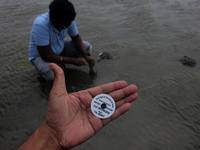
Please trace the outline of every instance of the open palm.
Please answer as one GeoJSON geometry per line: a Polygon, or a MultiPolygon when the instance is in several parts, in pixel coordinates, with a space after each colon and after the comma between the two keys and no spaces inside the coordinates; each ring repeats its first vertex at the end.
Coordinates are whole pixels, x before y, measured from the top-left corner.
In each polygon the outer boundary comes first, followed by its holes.
{"type": "Polygon", "coordinates": [[[118,117],[127,111],[131,108],[130,102],[136,100],[137,96],[137,87],[133,85],[129,85],[129,87],[125,81],[119,81],[106,84],[85,90],[74,93],[68,94],[65,85],[65,79],[64,74],[61,68],[54,64],[50,64],[50,66],[55,73],[55,77],[52,89],[50,93],[47,112],[45,120],[47,125],[57,134],[58,139],[63,147],[64,148],[68,149],[80,144],[85,141],[92,136],[104,126],[108,123],[114,119],[118,117]],[[106,119],[100,119],[93,115],[90,106],[92,99],[97,95],[102,93],[109,94],[116,102],[116,109],[114,114],[110,117],[106,119]]]}

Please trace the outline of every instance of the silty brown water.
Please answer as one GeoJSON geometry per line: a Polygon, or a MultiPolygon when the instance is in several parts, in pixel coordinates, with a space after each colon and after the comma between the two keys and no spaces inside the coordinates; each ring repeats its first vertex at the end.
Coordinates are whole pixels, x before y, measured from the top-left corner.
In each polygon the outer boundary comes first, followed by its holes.
{"type": "MultiPolygon", "coordinates": [[[[84,67],[76,69],[72,68],[66,69],[67,87],[69,92],[73,92],[117,80],[125,80],[130,84],[136,84],[138,87],[138,100],[132,104],[132,109],[122,117],[112,122],[93,137],[86,142],[74,148],[74,150],[80,150],[85,149],[92,150],[129,149],[140,150],[173,150],[177,149],[186,150],[195,150],[200,149],[200,95],[199,91],[200,83],[200,67],[199,63],[200,53],[200,32],[199,28],[200,22],[200,1],[196,0],[185,1],[179,0],[148,0],[141,1],[125,0],[103,0],[99,1],[85,0],[80,1],[74,0],[73,1],[78,14],[76,19],[80,34],[84,40],[89,41],[93,46],[93,56],[97,59],[99,58],[98,54],[103,51],[113,54],[113,59],[101,61],[94,68],[98,76],[94,79],[90,77],[88,67],[84,67]],[[195,67],[184,66],[178,60],[183,56],[188,56],[198,61],[195,67]]],[[[51,86],[42,79],[28,61],[28,46],[31,27],[32,23],[36,16],[47,11],[50,0],[38,1],[20,0],[16,1],[6,0],[0,0],[0,48],[0,71],[0,149],[5,150],[14,149],[30,136],[43,120],[46,112],[48,96],[51,86]]]]}

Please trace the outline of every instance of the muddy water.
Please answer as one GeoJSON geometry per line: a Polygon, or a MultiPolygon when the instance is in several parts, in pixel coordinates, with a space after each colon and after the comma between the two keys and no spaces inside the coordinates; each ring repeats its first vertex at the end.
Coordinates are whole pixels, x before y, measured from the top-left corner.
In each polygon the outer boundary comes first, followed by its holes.
{"type": "MultiPolygon", "coordinates": [[[[91,78],[87,67],[68,69],[66,70],[67,86],[69,92],[73,92],[117,80],[125,80],[130,84],[136,84],[139,90],[138,92],[139,96],[137,101],[132,104],[132,109],[122,117],[112,122],[93,137],[83,144],[74,148],[74,150],[89,149],[87,150],[100,149],[108,150],[113,149],[120,150],[122,149],[133,150],[195,150],[200,149],[200,60],[200,1],[196,0],[145,0],[141,1],[137,0],[103,0],[99,1],[85,0],[80,1],[74,0],[73,2],[78,13],[76,20],[78,25],[80,34],[84,40],[89,41],[93,46],[94,51],[93,56],[98,60],[98,54],[103,51],[107,51],[113,55],[112,60],[103,60],[96,64],[95,69],[97,76],[96,78],[91,78]],[[197,60],[197,65],[193,68],[182,65],[178,60],[185,55],[189,56],[197,60]]],[[[46,112],[48,96],[51,86],[42,79],[28,61],[28,46],[31,27],[32,23],[36,16],[47,11],[50,0],[20,0],[16,1],[8,0],[0,0],[0,7],[0,97],[0,149],[5,150],[14,149],[30,136],[43,120],[46,112]]]]}

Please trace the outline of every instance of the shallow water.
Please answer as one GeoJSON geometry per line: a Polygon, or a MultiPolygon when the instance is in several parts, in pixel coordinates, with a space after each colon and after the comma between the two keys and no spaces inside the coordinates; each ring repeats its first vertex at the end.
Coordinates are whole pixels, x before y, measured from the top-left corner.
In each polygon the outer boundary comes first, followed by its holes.
{"type": "MultiPolygon", "coordinates": [[[[78,25],[80,34],[84,40],[89,41],[93,46],[93,56],[98,60],[98,54],[103,51],[107,51],[113,55],[112,60],[103,60],[96,64],[95,69],[98,76],[94,79],[89,76],[89,71],[87,67],[66,70],[67,86],[69,92],[73,92],[106,83],[119,80],[125,80],[130,84],[136,84],[138,88],[139,99],[132,104],[132,109],[120,118],[114,121],[108,125],[93,137],[86,142],[74,148],[74,150],[79,150],[86,149],[91,150],[95,149],[98,150],[102,149],[107,150],[114,149],[119,150],[123,149],[146,150],[196,150],[200,149],[200,94],[199,90],[200,84],[200,32],[199,28],[200,24],[200,1],[196,0],[129,0],[103,0],[99,1],[85,0],[80,1],[72,0],[78,13],[76,20],[78,25]],[[194,58],[197,62],[196,67],[191,67],[183,66],[178,60],[185,55],[194,58]]],[[[13,1],[9,0],[1,0],[0,3],[0,65],[0,144],[0,150],[7,150],[14,149],[21,144],[28,138],[41,123],[44,119],[47,106],[48,94],[52,85],[46,83],[37,73],[34,68],[28,61],[28,46],[31,27],[32,23],[36,16],[47,11],[50,0],[32,0],[34,1],[24,0],[13,1]]]]}

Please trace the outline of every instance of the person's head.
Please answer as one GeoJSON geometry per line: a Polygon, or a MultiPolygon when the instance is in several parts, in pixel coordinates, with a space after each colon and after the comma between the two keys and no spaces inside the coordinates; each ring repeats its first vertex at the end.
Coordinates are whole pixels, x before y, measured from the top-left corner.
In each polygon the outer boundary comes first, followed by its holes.
{"type": "Polygon", "coordinates": [[[76,14],[73,4],[67,0],[54,0],[50,3],[49,7],[50,13],[50,18],[54,26],[58,29],[62,29],[66,28],[70,26],[72,21],[74,21],[76,14]]]}

